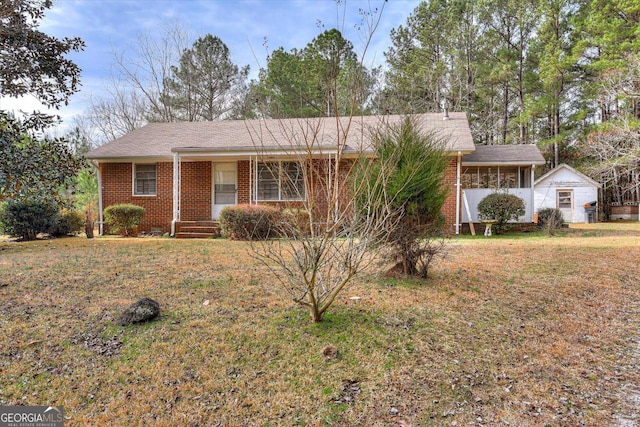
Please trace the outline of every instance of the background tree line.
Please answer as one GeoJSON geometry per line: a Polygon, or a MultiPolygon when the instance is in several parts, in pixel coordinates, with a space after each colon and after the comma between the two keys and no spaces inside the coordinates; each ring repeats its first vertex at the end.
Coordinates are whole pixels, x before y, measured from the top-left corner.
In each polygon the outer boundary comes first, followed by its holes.
{"type": "MultiPolygon", "coordinates": [[[[249,81],[249,65],[234,65],[229,49],[219,37],[209,34],[194,39],[186,28],[169,24],[156,35],[142,34],[130,52],[116,52],[107,97],[94,99],[86,115],[78,118],[76,130],[67,137],[72,153],[80,143],[83,150],[107,142],[150,121],[214,120],[265,117],[317,117],[325,115],[416,113],[447,109],[467,111],[476,144],[536,143],[546,155],[549,168],[566,161],[605,185],[605,203],[638,203],[640,199],[640,121],[640,37],[640,2],[621,0],[427,0],[420,3],[404,24],[391,31],[391,44],[383,67],[367,68],[350,43],[336,28],[324,31],[302,48],[272,50],[256,78],[249,81]]],[[[18,96],[31,92],[49,106],[60,106],[78,89],[80,70],[64,57],[67,52],[82,50],[83,42],[76,38],[54,39],[38,31],[38,22],[52,3],[16,0],[2,4],[1,11],[3,60],[0,66],[0,84],[3,95],[18,96]],[[21,55],[22,49],[30,49],[34,55],[21,55]]],[[[42,142],[38,132],[52,120],[36,114],[19,125],[18,133],[42,142]]],[[[3,197],[16,193],[17,175],[6,161],[0,179],[3,197]]],[[[20,142],[3,144],[6,159],[20,156],[20,142]]],[[[13,118],[3,115],[5,129],[13,128],[13,118]]],[[[47,146],[56,148],[66,143],[61,140],[47,146]]],[[[7,133],[6,141],[15,140],[7,133]]]]}
{"type": "Polygon", "coordinates": [[[618,0],[428,0],[421,2],[404,24],[392,30],[385,66],[368,68],[359,60],[351,42],[335,29],[325,30],[305,46],[287,51],[281,47],[272,51],[255,79],[249,80],[249,66],[234,65],[229,49],[220,38],[207,34],[188,47],[189,31],[176,25],[166,27],[159,38],[142,35],[130,55],[117,54],[109,99],[95,100],[88,118],[93,128],[100,129],[103,142],[130,131],[148,121],[189,121],[254,118],[312,117],[357,114],[394,114],[436,112],[445,109],[468,112],[474,138],[477,144],[538,144],[548,160],[548,168],[568,162],[605,184],[607,202],[640,201],[638,146],[640,43],[640,2],[618,0]]]}

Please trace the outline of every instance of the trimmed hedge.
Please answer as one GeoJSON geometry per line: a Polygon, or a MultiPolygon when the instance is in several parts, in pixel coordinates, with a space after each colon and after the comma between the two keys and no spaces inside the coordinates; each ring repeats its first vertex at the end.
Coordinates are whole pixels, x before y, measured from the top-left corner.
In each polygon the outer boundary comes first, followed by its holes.
{"type": "Polygon", "coordinates": [[[117,233],[123,236],[130,236],[134,234],[136,228],[140,223],[145,214],[145,210],[143,207],[131,204],[119,204],[108,206],[104,211],[104,217],[107,224],[112,232],[117,233]]]}
{"type": "Polygon", "coordinates": [[[500,231],[508,221],[516,220],[525,213],[525,204],[524,200],[512,194],[500,193],[492,193],[481,200],[478,206],[479,215],[481,220],[495,220],[498,231],[500,231]]]}
{"type": "Polygon", "coordinates": [[[242,204],[240,205],[229,206],[222,209],[219,220],[220,224],[221,236],[233,240],[262,240],[279,236],[278,230],[281,217],[280,210],[269,206],[242,204]]]}

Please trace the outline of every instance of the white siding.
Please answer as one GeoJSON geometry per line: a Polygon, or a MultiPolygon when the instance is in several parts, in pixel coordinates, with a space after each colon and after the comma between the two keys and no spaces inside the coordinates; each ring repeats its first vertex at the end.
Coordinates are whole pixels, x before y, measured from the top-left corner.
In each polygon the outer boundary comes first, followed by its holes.
{"type": "Polygon", "coordinates": [[[584,223],[588,221],[584,205],[598,200],[598,187],[594,183],[577,173],[567,168],[563,168],[559,167],[555,172],[550,174],[544,179],[536,182],[534,190],[534,203],[536,212],[545,208],[557,208],[557,194],[558,190],[573,191],[573,206],[572,213],[569,218],[565,217],[565,221],[573,223],[584,223]]]}

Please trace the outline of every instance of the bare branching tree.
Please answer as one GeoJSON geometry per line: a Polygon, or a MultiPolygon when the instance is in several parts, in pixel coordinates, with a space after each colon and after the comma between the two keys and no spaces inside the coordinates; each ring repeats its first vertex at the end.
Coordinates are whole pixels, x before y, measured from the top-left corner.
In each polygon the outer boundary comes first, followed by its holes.
{"type": "Polygon", "coordinates": [[[104,143],[128,133],[150,121],[175,121],[175,114],[171,104],[164,102],[166,98],[164,83],[172,74],[172,66],[176,64],[182,52],[187,48],[190,37],[188,29],[175,22],[165,24],[157,37],[149,33],[139,35],[136,43],[127,50],[117,49],[113,51],[114,59],[111,77],[104,83],[107,96],[91,98],[87,119],[102,135],[97,136],[99,143],[104,143]]]}
{"type": "Polygon", "coordinates": [[[620,120],[609,122],[599,130],[591,133],[585,141],[580,144],[581,153],[593,160],[592,164],[586,168],[586,172],[603,185],[605,192],[605,204],[615,203],[620,205],[627,204],[638,204],[640,200],[640,130],[636,127],[631,126],[627,120],[620,120]]]}
{"type": "MultiPolygon", "coordinates": [[[[352,115],[339,117],[337,113],[333,117],[279,120],[277,129],[269,128],[265,121],[248,122],[260,155],[254,173],[273,185],[258,186],[252,196],[254,200],[279,200],[280,205],[285,204],[284,218],[277,227],[282,238],[252,243],[253,254],[275,274],[292,300],[308,309],[311,321],[317,322],[321,320],[338,295],[350,284],[355,276],[368,268],[376,258],[375,249],[384,237],[393,213],[375,205],[384,201],[370,187],[370,182],[353,182],[348,179],[356,164],[368,162],[367,155],[371,155],[371,147],[366,145],[372,130],[365,123],[372,122],[352,115]],[[354,194],[370,198],[371,209],[369,213],[354,209],[354,194]],[[275,156],[265,148],[276,144],[281,156],[274,160],[275,156]]],[[[368,38],[360,58],[361,66],[369,42],[382,15],[384,3],[379,10],[362,13],[368,38]]],[[[352,83],[353,96],[349,100],[350,106],[335,108],[330,111],[357,111],[356,105],[362,82],[356,79],[352,83]]],[[[333,105],[346,102],[344,97],[338,100],[335,82],[327,85],[327,97],[333,105]]],[[[327,64],[339,64],[334,58],[328,58],[327,64]]],[[[340,74],[336,71],[331,74],[336,78],[340,74]]],[[[331,52],[339,57],[340,50],[331,52]]]]}
{"type": "Polygon", "coordinates": [[[640,130],[638,122],[640,115],[640,55],[628,55],[625,66],[601,75],[598,79],[598,99],[606,120],[587,135],[577,146],[580,153],[586,161],[586,172],[603,185],[605,206],[611,204],[640,204],[640,130]]]}

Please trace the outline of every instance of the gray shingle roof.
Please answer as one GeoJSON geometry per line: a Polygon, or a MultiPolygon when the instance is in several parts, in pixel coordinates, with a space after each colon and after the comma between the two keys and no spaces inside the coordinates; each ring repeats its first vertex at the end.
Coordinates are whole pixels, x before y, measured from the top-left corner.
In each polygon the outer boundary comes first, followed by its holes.
{"type": "MultiPolygon", "coordinates": [[[[347,150],[355,153],[368,149],[370,130],[384,122],[391,124],[399,122],[404,116],[396,115],[376,116],[353,117],[351,122],[346,118],[289,119],[249,120],[206,122],[151,123],[87,153],[86,158],[101,160],[133,158],[154,158],[171,157],[174,152],[207,152],[213,154],[223,152],[253,153],[278,149],[286,151],[297,148],[305,148],[308,141],[314,141],[313,148],[317,151],[334,148],[339,135],[343,135],[348,127],[347,150]]],[[[466,113],[449,113],[450,119],[445,121],[440,113],[419,114],[414,116],[424,131],[433,131],[447,140],[447,150],[454,151],[471,152],[474,148],[466,113]]]]}
{"type": "Polygon", "coordinates": [[[541,165],[545,164],[545,160],[536,145],[529,144],[527,145],[476,145],[473,153],[463,155],[462,162],[465,165],[498,165],[502,164],[519,165],[541,165]]]}

